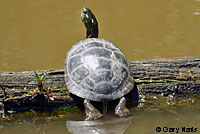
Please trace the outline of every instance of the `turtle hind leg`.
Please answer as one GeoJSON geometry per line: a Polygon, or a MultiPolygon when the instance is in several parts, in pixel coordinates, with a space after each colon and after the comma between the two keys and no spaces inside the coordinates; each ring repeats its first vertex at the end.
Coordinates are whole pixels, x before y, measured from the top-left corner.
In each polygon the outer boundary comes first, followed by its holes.
{"type": "Polygon", "coordinates": [[[90,102],[90,100],[86,99],[84,101],[85,112],[86,114],[86,119],[84,120],[94,120],[98,119],[102,117],[102,115],[90,102]]]}
{"type": "Polygon", "coordinates": [[[122,97],[119,102],[115,109],[115,114],[121,117],[127,116],[130,115],[130,112],[126,106],[126,101],[125,97],[122,97]]]}

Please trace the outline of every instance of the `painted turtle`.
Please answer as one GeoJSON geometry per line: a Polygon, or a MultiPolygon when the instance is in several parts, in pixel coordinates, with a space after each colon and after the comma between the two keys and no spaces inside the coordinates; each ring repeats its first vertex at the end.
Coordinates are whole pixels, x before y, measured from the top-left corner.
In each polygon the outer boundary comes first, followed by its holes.
{"type": "MultiPolygon", "coordinates": [[[[79,42],[72,47],[67,54],[65,62],[65,78],[66,84],[70,92],[75,95],[79,97],[84,98],[84,104],[86,115],[86,120],[94,120],[99,118],[103,115],[90,103],[90,100],[103,102],[104,104],[109,101],[117,99],[121,99],[115,109],[115,114],[119,116],[125,116],[129,115],[129,111],[126,106],[126,100],[124,96],[132,90],[134,86],[133,80],[128,63],[124,55],[117,46],[110,42],[103,39],[98,38],[98,24],[96,19],[91,10],[87,8],[83,8],[81,12],[81,17],[82,21],[85,25],[87,31],[86,34],[87,39],[79,42]]],[[[105,104],[104,111],[105,111],[106,107],[105,104]]]]}

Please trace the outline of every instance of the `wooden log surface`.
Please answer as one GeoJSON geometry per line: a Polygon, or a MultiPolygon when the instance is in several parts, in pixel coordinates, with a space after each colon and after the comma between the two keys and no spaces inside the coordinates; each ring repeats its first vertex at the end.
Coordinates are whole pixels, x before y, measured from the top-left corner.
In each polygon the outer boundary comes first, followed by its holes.
{"type": "Polygon", "coordinates": [[[130,65],[135,81],[138,81],[140,85],[138,87],[140,88],[142,92],[146,93],[169,94],[173,93],[177,94],[188,95],[200,95],[200,57],[182,57],[182,58],[160,59],[147,60],[133,61],[130,62],[130,65]],[[147,80],[147,82],[144,81],[147,80]]]}
{"type": "MultiPolygon", "coordinates": [[[[196,93],[200,94],[200,88],[199,84],[200,80],[200,57],[185,57],[181,58],[161,59],[130,61],[130,67],[134,77],[135,81],[139,83],[140,90],[146,93],[156,93],[163,92],[164,89],[173,88],[185,88],[181,90],[183,90],[186,92],[196,93]]],[[[9,93],[9,89],[15,89],[13,88],[21,89],[22,93],[25,87],[32,88],[36,86],[35,84],[34,71],[27,71],[23,72],[0,72],[0,85],[6,87],[9,93]]],[[[53,87],[61,87],[65,86],[64,77],[64,69],[54,70],[35,71],[39,74],[44,73],[46,74],[45,85],[53,87]]],[[[0,96],[3,94],[2,90],[0,90],[0,96]]]]}
{"type": "MultiPolygon", "coordinates": [[[[135,80],[140,91],[144,93],[144,94],[151,93],[166,95],[172,94],[185,95],[200,95],[200,57],[182,57],[180,58],[171,58],[147,60],[130,61],[130,67],[135,80]]],[[[26,71],[24,72],[0,72],[0,86],[5,88],[7,95],[7,101],[9,101],[16,97],[20,97],[25,96],[36,87],[34,75],[34,71],[26,71]]],[[[55,99],[57,98],[61,104],[62,103],[70,100],[64,96],[68,96],[68,92],[67,92],[64,80],[64,69],[58,70],[51,70],[35,71],[39,74],[46,73],[45,83],[46,87],[52,87],[52,95],[55,99]]],[[[3,90],[0,89],[0,102],[5,96],[3,90]]]]}

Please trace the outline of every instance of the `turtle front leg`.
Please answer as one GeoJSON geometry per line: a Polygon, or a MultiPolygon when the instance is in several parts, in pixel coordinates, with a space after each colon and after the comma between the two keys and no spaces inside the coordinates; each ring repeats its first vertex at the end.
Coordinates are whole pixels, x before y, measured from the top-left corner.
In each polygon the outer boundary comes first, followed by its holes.
{"type": "Polygon", "coordinates": [[[130,113],[127,107],[126,106],[126,101],[125,97],[122,97],[119,102],[115,109],[115,114],[121,117],[127,116],[131,114],[130,113]]]}
{"type": "Polygon", "coordinates": [[[86,119],[84,120],[94,120],[98,119],[102,117],[102,115],[90,102],[90,100],[85,99],[84,102],[85,111],[86,115],[86,119]]]}

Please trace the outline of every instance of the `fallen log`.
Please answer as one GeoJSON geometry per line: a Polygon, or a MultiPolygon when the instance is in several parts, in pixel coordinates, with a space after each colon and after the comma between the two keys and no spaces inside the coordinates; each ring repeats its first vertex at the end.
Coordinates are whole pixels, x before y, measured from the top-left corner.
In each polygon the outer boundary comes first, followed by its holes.
{"type": "Polygon", "coordinates": [[[172,94],[193,95],[200,95],[200,57],[185,57],[181,58],[161,59],[146,60],[134,61],[130,62],[130,65],[135,81],[139,83],[139,87],[143,93],[148,93],[165,94],[169,94],[174,93],[172,94]]]}
{"type": "MultiPolygon", "coordinates": [[[[136,83],[140,91],[144,94],[151,93],[165,95],[173,94],[174,95],[200,95],[200,57],[183,57],[181,58],[155,59],[151,60],[146,60],[130,61],[130,67],[136,83]]],[[[4,88],[6,92],[6,97],[3,90],[0,90],[0,102],[4,101],[10,104],[17,100],[21,100],[25,98],[30,98],[28,97],[33,91],[36,87],[36,85],[33,71],[27,71],[23,72],[0,72],[0,86],[4,88]]],[[[59,106],[72,101],[69,98],[69,94],[65,85],[64,78],[64,69],[58,70],[51,70],[35,71],[39,74],[46,73],[45,83],[46,87],[51,87],[52,91],[52,97],[55,98],[53,103],[57,104],[59,106]]],[[[18,107],[16,105],[12,107],[18,107]]],[[[29,102],[26,103],[29,104],[29,102]]]]}

